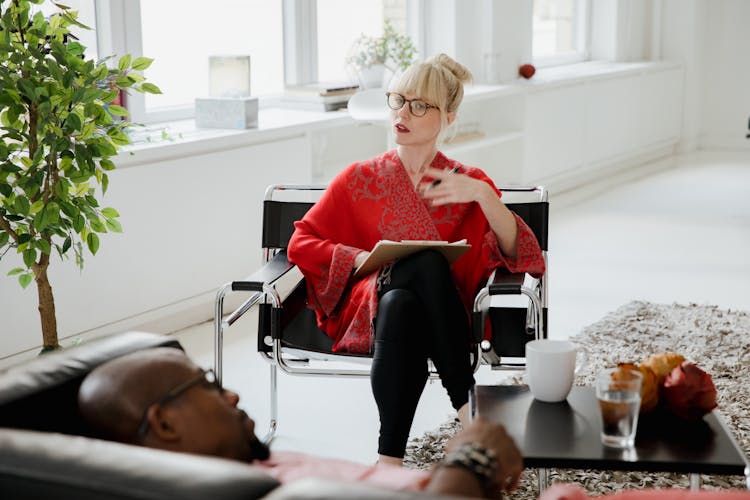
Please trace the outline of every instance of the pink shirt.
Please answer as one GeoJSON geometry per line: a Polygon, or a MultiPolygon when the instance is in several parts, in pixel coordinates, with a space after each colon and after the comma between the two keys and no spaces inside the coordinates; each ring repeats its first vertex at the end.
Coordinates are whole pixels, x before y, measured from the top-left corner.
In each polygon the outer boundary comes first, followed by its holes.
{"type": "Polygon", "coordinates": [[[714,491],[708,490],[694,491],[679,489],[659,489],[627,490],[614,494],[596,497],[589,497],[585,491],[575,484],[556,483],[544,491],[538,500],[589,500],[595,498],[599,500],[750,500],[750,491],[728,490],[714,491]]]}
{"type": "Polygon", "coordinates": [[[382,464],[369,466],[348,461],[310,456],[305,454],[290,452],[273,452],[269,460],[252,464],[257,466],[282,483],[309,477],[356,482],[361,482],[384,487],[394,490],[423,490],[428,483],[430,475],[425,471],[392,466],[382,464]]]}

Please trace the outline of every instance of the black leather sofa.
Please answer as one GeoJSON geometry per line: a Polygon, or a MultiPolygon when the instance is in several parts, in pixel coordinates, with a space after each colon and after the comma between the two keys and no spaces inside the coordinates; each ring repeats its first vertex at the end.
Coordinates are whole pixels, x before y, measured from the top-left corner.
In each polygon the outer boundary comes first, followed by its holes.
{"type": "Polygon", "coordinates": [[[17,500],[170,499],[222,500],[267,498],[273,500],[331,498],[428,498],[423,494],[401,493],[366,486],[311,479],[280,486],[276,480],[252,467],[228,460],[156,450],[100,440],[92,437],[81,418],[77,406],[77,392],[82,380],[91,369],[108,360],[131,352],[162,346],[182,347],[171,337],[141,332],[130,332],[84,343],[76,347],[46,355],[0,372],[0,498],[17,500]]]}

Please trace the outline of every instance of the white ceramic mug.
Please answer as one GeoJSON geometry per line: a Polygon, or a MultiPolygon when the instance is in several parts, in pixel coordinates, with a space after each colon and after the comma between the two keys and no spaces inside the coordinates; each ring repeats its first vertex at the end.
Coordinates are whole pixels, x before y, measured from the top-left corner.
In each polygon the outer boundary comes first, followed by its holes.
{"type": "Polygon", "coordinates": [[[526,377],[531,392],[535,399],[544,402],[560,402],[566,399],[572,387],[575,375],[585,364],[587,360],[586,351],[578,347],[570,341],[543,339],[527,342],[526,347],[526,377]],[[581,354],[581,360],[577,367],[576,361],[578,352],[581,354]]]}

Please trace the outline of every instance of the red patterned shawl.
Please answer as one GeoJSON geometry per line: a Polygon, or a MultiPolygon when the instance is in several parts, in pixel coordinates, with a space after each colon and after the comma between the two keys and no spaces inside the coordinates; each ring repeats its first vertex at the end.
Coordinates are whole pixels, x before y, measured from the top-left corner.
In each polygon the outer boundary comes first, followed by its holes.
{"type": "MultiPolygon", "coordinates": [[[[502,255],[495,236],[479,205],[475,203],[453,204],[430,208],[415,190],[395,149],[370,160],[350,165],[333,180],[322,197],[301,220],[295,223],[296,229],[287,248],[290,261],[298,265],[307,281],[310,306],[315,310],[319,327],[335,340],[334,351],[370,353],[373,336],[372,323],[377,311],[376,271],[356,282],[351,276],[355,256],[361,250],[371,250],[379,240],[437,240],[456,241],[464,238],[473,246],[452,265],[453,276],[467,310],[471,310],[475,294],[485,282],[495,267],[504,267],[513,272],[527,272],[540,277],[544,272],[544,263],[538,242],[529,227],[516,215],[518,230],[518,251],[515,260],[502,255]]],[[[432,168],[448,170],[460,165],[462,174],[483,180],[496,189],[494,182],[479,169],[465,166],[438,153],[431,164],[432,168]]]]}

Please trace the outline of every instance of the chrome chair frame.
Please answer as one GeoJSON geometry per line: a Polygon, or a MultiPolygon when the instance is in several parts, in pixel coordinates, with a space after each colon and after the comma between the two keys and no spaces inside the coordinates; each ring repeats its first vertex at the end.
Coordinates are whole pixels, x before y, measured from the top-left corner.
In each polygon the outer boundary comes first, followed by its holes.
{"type": "MultiPolygon", "coordinates": [[[[526,273],[501,273],[495,272],[490,278],[486,287],[480,290],[475,297],[473,311],[474,315],[473,324],[483,328],[492,297],[504,295],[525,295],[529,300],[530,307],[527,309],[526,332],[536,340],[546,338],[546,328],[544,314],[548,301],[547,281],[548,277],[548,254],[545,241],[543,246],[542,253],[547,271],[542,277],[530,280],[530,284],[524,285],[526,273]]],[[[490,342],[482,341],[480,345],[484,353],[484,361],[496,370],[501,369],[520,370],[525,369],[525,359],[520,362],[504,362],[501,356],[494,353],[490,342]]],[[[526,187],[514,187],[500,188],[504,192],[527,193],[537,193],[538,197],[537,203],[549,204],[549,193],[544,186],[526,187]]],[[[475,335],[480,334],[475,329],[475,335]]]]}

